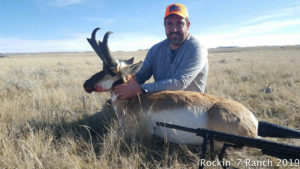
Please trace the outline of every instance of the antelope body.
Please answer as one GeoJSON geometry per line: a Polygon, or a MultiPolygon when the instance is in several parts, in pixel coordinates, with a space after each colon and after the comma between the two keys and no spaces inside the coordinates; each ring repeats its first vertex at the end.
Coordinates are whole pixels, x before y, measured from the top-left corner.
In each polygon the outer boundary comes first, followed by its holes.
{"type": "Polygon", "coordinates": [[[85,90],[90,93],[94,91],[100,92],[111,91],[111,101],[118,117],[123,120],[131,116],[136,116],[145,120],[147,127],[151,133],[160,137],[165,138],[171,142],[185,144],[202,144],[202,138],[195,135],[196,134],[156,126],[156,121],[179,125],[192,128],[206,128],[233,134],[245,136],[256,137],[257,135],[258,122],[254,115],[245,107],[241,104],[235,101],[211,95],[188,91],[165,91],[152,94],[142,94],[130,99],[118,99],[117,95],[112,89],[115,84],[126,83],[128,76],[133,75],[138,71],[142,64],[142,62],[133,65],[133,58],[126,61],[117,60],[112,57],[109,51],[107,44],[108,35],[112,32],[106,33],[102,42],[97,43],[95,39],[96,31],[100,28],[96,28],[92,34],[92,38],[88,40],[103,62],[103,70],[93,76],[84,83],[85,90]]]}

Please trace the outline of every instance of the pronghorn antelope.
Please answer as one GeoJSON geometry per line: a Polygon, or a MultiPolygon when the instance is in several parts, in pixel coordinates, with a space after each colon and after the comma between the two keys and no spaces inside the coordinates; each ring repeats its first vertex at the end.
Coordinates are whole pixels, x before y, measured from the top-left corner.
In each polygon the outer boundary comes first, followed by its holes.
{"type": "Polygon", "coordinates": [[[240,103],[227,99],[211,95],[187,91],[165,91],[152,94],[142,94],[136,97],[129,99],[118,99],[117,95],[113,90],[113,86],[117,84],[124,83],[129,75],[134,75],[142,65],[142,61],[133,65],[133,58],[126,61],[116,60],[111,55],[107,43],[108,37],[111,32],[107,32],[102,41],[97,42],[95,38],[98,27],[93,32],[89,42],[103,62],[103,70],[94,75],[83,84],[86,92],[90,93],[94,91],[101,92],[110,91],[112,104],[118,117],[123,117],[142,114],[146,122],[147,127],[151,133],[160,137],[167,136],[167,140],[171,142],[183,144],[192,144],[196,145],[202,143],[202,138],[190,133],[171,129],[161,128],[156,126],[157,121],[179,125],[192,128],[205,128],[244,136],[257,137],[258,122],[254,115],[245,107],[240,103]]]}

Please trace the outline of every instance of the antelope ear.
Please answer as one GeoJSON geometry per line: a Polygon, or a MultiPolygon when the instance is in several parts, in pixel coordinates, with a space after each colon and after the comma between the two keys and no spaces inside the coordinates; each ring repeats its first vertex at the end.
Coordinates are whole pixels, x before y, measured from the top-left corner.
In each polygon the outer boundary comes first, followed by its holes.
{"type": "Polygon", "coordinates": [[[133,64],[134,60],[134,57],[131,58],[127,60],[119,60],[127,64],[128,65],[129,65],[133,64]]]}
{"type": "Polygon", "coordinates": [[[141,67],[142,65],[142,61],[139,62],[135,64],[130,65],[120,70],[121,76],[124,77],[129,75],[133,75],[136,74],[141,67]]]}

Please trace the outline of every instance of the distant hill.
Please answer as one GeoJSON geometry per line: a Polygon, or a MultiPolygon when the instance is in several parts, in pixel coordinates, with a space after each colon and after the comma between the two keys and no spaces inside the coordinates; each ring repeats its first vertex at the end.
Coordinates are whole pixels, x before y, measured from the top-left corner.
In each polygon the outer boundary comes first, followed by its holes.
{"type": "Polygon", "coordinates": [[[275,50],[292,49],[300,49],[300,45],[286,45],[284,46],[254,46],[248,47],[230,46],[222,46],[215,48],[210,48],[208,49],[209,53],[222,53],[237,52],[254,51],[271,50],[275,50]]]}
{"type": "MultiPolygon", "coordinates": [[[[288,50],[286,49],[300,50],[300,45],[287,45],[285,46],[253,46],[249,47],[231,46],[221,46],[214,48],[209,48],[208,51],[210,53],[232,53],[239,52],[252,51],[273,50],[288,50]]],[[[40,57],[38,56],[49,57],[79,57],[83,56],[88,57],[93,57],[97,54],[94,51],[90,50],[91,51],[75,52],[46,52],[26,53],[0,53],[0,58],[23,57],[33,56],[40,57]]],[[[117,58],[123,59],[129,57],[133,57],[146,56],[147,53],[149,49],[138,49],[140,50],[132,51],[111,51],[112,55],[117,58]]]]}
{"type": "Polygon", "coordinates": [[[220,47],[216,47],[220,49],[225,48],[238,48],[238,46],[218,46],[220,47]]]}

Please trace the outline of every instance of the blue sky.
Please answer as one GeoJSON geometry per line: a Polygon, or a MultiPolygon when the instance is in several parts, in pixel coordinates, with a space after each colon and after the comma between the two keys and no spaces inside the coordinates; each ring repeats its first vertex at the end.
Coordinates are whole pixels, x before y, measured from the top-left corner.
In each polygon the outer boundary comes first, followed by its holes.
{"type": "Polygon", "coordinates": [[[0,5],[0,53],[25,52],[51,52],[62,51],[66,52],[77,51],[93,51],[86,40],[95,27],[99,27],[103,28],[97,34],[98,39],[102,39],[103,34],[107,31],[112,31],[115,33],[110,36],[109,45],[112,51],[130,51],[149,48],[156,43],[165,39],[165,34],[163,24],[163,18],[166,6],[176,2],[184,4],[188,9],[191,22],[190,32],[204,44],[209,48],[221,46],[249,46],[272,45],[289,45],[300,44],[300,0],[294,0],[185,0],[181,1],[165,0],[153,0],[149,1],[137,0],[20,0],[1,0],[0,5]]]}

